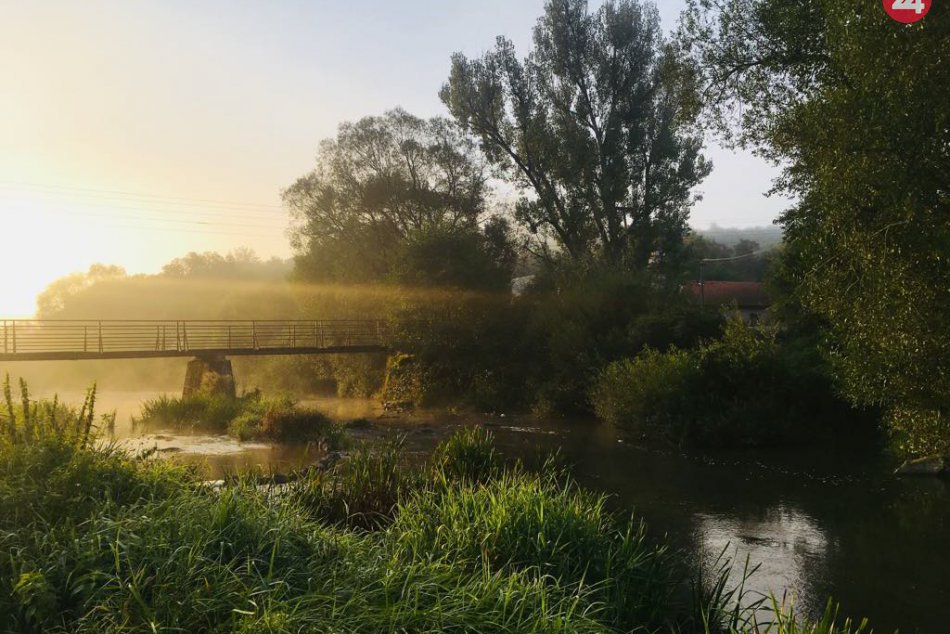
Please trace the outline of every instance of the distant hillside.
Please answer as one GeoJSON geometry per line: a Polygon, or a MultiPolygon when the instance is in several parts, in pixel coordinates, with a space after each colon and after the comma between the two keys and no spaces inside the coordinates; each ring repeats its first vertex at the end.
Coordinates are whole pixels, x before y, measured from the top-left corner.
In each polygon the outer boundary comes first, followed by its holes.
{"type": "Polygon", "coordinates": [[[727,246],[734,246],[743,239],[753,241],[759,244],[761,248],[766,249],[779,244],[782,240],[782,229],[777,226],[769,226],[745,228],[724,228],[714,224],[708,229],[702,230],[696,229],[692,230],[697,234],[708,240],[714,241],[727,246]]]}

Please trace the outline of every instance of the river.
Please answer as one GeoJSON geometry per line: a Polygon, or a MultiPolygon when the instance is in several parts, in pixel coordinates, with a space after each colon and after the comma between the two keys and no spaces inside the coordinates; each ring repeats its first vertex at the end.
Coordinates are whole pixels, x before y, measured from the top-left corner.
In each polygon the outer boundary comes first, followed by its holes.
{"type": "MultiPolygon", "coordinates": [[[[634,510],[648,521],[652,534],[667,534],[675,545],[710,562],[724,549],[741,564],[746,558],[759,567],[748,585],[755,592],[768,592],[794,600],[797,609],[810,614],[820,613],[829,595],[841,603],[841,614],[869,618],[877,633],[901,629],[902,633],[941,634],[950,628],[950,483],[939,479],[893,477],[887,464],[864,453],[731,451],[689,452],[638,446],[622,441],[603,424],[581,421],[539,421],[532,419],[429,413],[387,420],[373,400],[315,398],[305,402],[340,420],[365,417],[375,422],[371,428],[352,432],[370,442],[397,433],[406,434],[406,451],[421,456],[460,426],[480,423],[491,429],[505,454],[531,462],[556,450],[580,483],[611,495],[611,504],[620,511],[634,510]]],[[[253,468],[282,473],[319,458],[319,448],[238,442],[221,436],[136,433],[129,422],[141,402],[155,392],[100,392],[99,410],[117,410],[116,440],[134,448],[156,447],[175,459],[204,465],[209,477],[253,468]]],[[[81,394],[60,393],[63,400],[81,401],[81,394]]]]}

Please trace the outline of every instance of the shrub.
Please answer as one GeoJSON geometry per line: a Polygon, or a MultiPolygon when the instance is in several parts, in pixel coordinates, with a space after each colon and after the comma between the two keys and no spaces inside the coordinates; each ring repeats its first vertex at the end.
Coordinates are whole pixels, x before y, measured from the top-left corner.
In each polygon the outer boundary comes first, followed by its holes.
{"type": "Polygon", "coordinates": [[[262,439],[283,442],[323,441],[329,448],[335,448],[343,442],[343,433],[340,427],[319,411],[307,408],[300,408],[293,399],[286,397],[271,399],[257,399],[247,404],[245,411],[230,422],[227,433],[241,440],[249,440],[262,439]]]}
{"type": "Polygon", "coordinates": [[[911,457],[917,457],[938,454],[950,454],[950,418],[938,409],[925,410],[904,406],[896,406],[887,411],[885,419],[891,436],[892,443],[899,454],[911,457]]]}
{"type": "Polygon", "coordinates": [[[676,415],[676,404],[678,400],[686,398],[687,389],[697,370],[694,357],[688,353],[674,348],[665,354],[649,348],[636,357],[613,362],[602,372],[591,393],[591,398],[596,415],[612,425],[628,424],[638,429],[661,430],[671,424],[670,417],[676,415]]]}
{"type": "Polygon", "coordinates": [[[832,431],[861,416],[837,397],[825,363],[816,353],[803,351],[792,342],[781,342],[774,332],[745,326],[739,319],[728,324],[723,337],[690,352],[673,348],[663,354],[650,349],[633,358],[615,362],[602,371],[591,393],[591,400],[599,417],[629,432],[663,438],[682,444],[727,445],[760,445],[779,442],[801,442],[832,431]]]}
{"type": "Polygon", "coordinates": [[[340,427],[319,411],[298,406],[295,400],[288,397],[265,398],[256,390],[235,399],[222,395],[201,392],[180,398],[174,398],[164,395],[143,404],[141,417],[132,421],[134,425],[168,427],[179,430],[200,430],[220,433],[225,432],[241,441],[256,440],[267,440],[283,442],[323,441],[330,449],[339,446],[343,443],[343,433],[340,427]]]}
{"type": "Polygon", "coordinates": [[[500,473],[503,467],[503,460],[501,454],[495,450],[492,433],[480,427],[470,427],[455,433],[437,446],[433,454],[433,465],[438,479],[447,482],[457,481],[484,482],[500,473]]]}
{"type": "Polygon", "coordinates": [[[199,392],[179,398],[162,395],[155,399],[148,400],[143,403],[140,416],[133,419],[133,426],[150,426],[168,428],[179,430],[199,430],[222,433],[226,431],[230,423],[247,407],[261,398],[260,393],[255,391],[235,399],[226,395],[199,392]]]}
{"type": "MultiPolygon", "coordinates": [[[[180,487],[185,477],[184,469],[167,463],[133,459],[114,446],[99,444],[95,422],[95,388],[90,389],[81,410],[61,405],[58,400],[30,402],[27,385],[21,381],[21,403],[14,406],[8,379],[4,386],[5,408],[0,408],[0,469],[0,529],[15,528],[34,521],[51,522],[85,518],[95,506],[107,500],[117,504],[126,504],[145,498],[166,496],[180,487]]],[[[106,415],[106,423],[115,416],[106,415]]]]}

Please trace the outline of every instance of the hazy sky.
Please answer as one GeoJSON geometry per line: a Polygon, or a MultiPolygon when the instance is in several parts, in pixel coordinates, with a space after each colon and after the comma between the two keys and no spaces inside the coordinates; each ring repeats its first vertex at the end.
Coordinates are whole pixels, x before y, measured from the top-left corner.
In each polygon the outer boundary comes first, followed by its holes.
{"type": "MultiPolygon", "coordinates": [[[[508,35],[524,53],[544,0],[179,1],[87,0],[83,2],[0,0],[0,268],[6,273],[0,299],[0,317],[32,314],[34,295],[51,280],[99,261],[123,265],[131,272],[153,272],[170,259],[191,250],[226,250],[246,244],[263,256],[288,256],[285,213],[280,208],[279,192],[311,167],[319,140],[334,134],[337,124],[399,105],[422,116],[446,113],[436,94],[447,76],[450,53],[459,50],[474,56],[492,46],[495,35],[508,35]]],[[[705,197],[693,212],[693,225],[769,225],[785,202],[763,198],[775,170],[756,158],[710,147],[715,170],[702,187],[705,197]]],[[[665,29],[671,28],[683,4],[682,0],[658,1],[665,29]]]]}

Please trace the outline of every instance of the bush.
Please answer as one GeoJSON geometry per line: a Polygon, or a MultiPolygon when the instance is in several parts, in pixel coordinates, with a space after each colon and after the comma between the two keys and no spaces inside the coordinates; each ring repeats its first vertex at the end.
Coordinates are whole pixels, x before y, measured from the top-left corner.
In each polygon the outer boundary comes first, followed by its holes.
{"type": "Polygon", "coordinates": [[[885,418],[891,437],[892,443],[898,454],[910,457],[917,457],[940,454],[950,454],[950,418],[939,409],[925,410],[908,407],[894,407],[886,412],[885,418]]]}
{"type": "MultiPolygon", "coordinates": [[[[0,531],[36,521],[49,522],[78,521],[88,516],[97,505],[107,501],[120,505],[155,496],[163,497],[180,488],[185,477],[185,469],[162,462],[133,459],[113,446],[99,444],[95,420],[95,388],[90,389],[81,410],[59,404],[58,400],[32,402],[26,384],[21,382],[21,405],[14,405],[8,380],[4,384],[5,407],[0,410],[0,531]]],[[[107,422],[114,416],[105,416],[107,422]]]]}
{"type": "Polygon", "coordinates": [[[482,428],[472,427],[455,433],[436,447],[429,466],[404,464],[404,438],[398,438],[379,447],[360,446],[330,470],[313,470],[293,485],[292,496],[315,519],[328,524],[368,530],[377,530],[390,524],[396,515],[398,504],[414,491],[440,489],[462,482],[471,483],[486,482],[503,472],[502,456],[495,450],[491,434],[482,428]]]}
{"type": "Polygon", "coordinates": [[[268,440],[280,442],[289,442],[322,441],[330,448],[341,446],[343,439],[343,433],[340,427],[319,411],[307,408],[300,408],[293,399],[287,397],[270,399],[256,399],[246,404],[245,411],[230,422],[227,433],[241,440],[268,440]]]}
{"type": "Polygon", "coordinates": [[[803,442],[842,428],[843,424],[862,417],[837,396],[825,362],[812,350],[804,350],[793,342],[781,342],[774,332],[748,327],[738,319],[729,323],[723,337],[690,352],[672,348],[666,353],[648,350],[633,358],[613,363],[603,371],[591,393],[591,400],[599,417],[627,431],[642,435],[665,438],[679,444],[726,445],[762,445],[781,442],[803,442]]]}
{"type": "Polygon", "coordinates": [[[339,447],[343,441],[343,433],[340,427],[319,411],[307,408],[300,408],[294,400],[288,397],[265,398],[256,390],[235,399],[222,395],[201,392],[180,398],[174,398],[164,395],[143,404],[141,417],[132,421],[135,426],[168,427],[178,430],[199,430],[220,433],[225,432],[241,441],[256,440],[267,440],[279,442],[323,441],[330,448],[339,447]]]}
{"type": "Polygon", "coordinates": [[[247,407],[260,399],[260,392],[253,392],[235,399],[223,394],[213,394],[202,392],[178,398],[162,395],[157,398],[145,401],[142,406],[140,416],[133,419],[133,426],[149,426],[189,431],[196,430],[223,433],[227,430],[231,422],[247,407]]]}
{"type": "Polygon", "coordinates": [[[591,393],[591,398],[595,412],[599,418],[613,425],[629,424],[645,430],[659,431],[671,424],[669,418],[677,401],[686,397],[688,387],[696,372],[695,357],[684,351],[673,348],[665,354],[649,348],[636,357],[613,362],[601,374],[591,393]]]}

